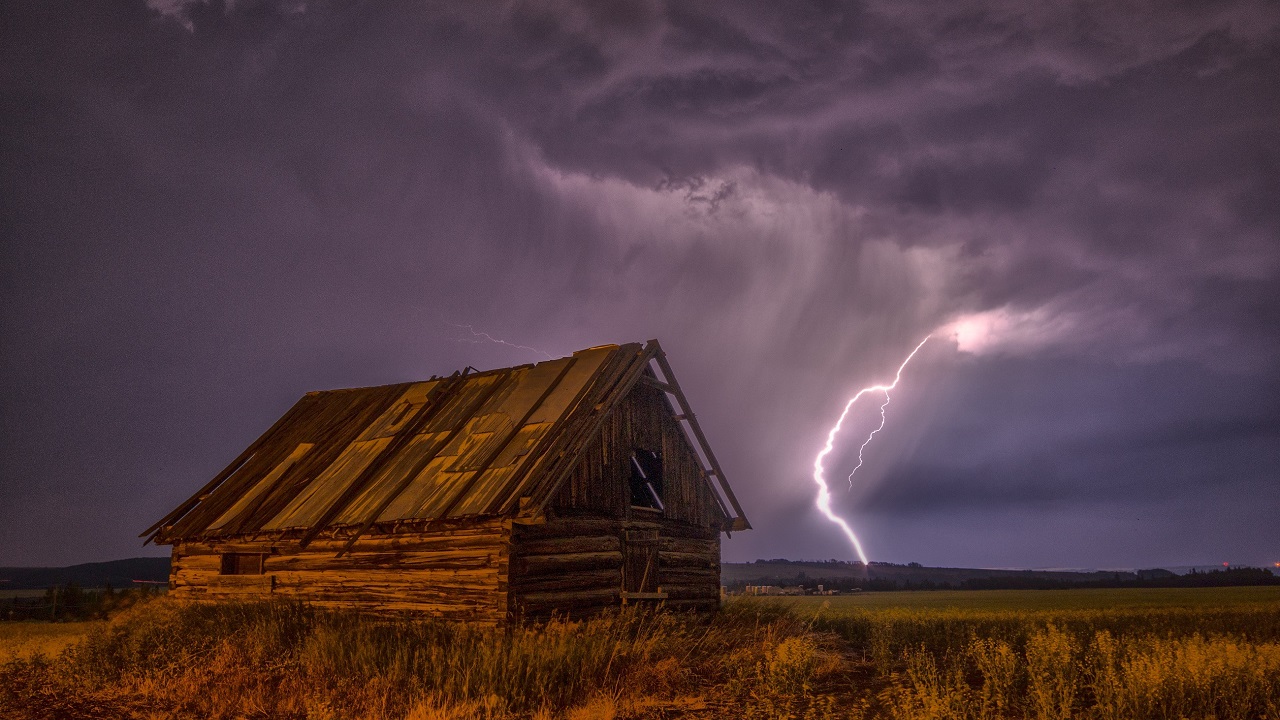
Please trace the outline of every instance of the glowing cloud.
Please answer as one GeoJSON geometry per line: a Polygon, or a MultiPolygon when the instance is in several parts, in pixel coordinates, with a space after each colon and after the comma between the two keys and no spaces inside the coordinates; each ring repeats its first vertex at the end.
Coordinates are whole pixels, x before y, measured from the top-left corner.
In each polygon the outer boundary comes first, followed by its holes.
{"type": "Polygon", "coordinates": [[[960,352],[975,354],[1028,352],[1063,342],[1079,330],[1079,322],[1070,315],[1052,312],[1047,308],[1038,308],[1030,310],[1019,310],[1003,307],[997,309],[966,315],[935,331],[939,335],[948,337],[955,341],[960,352]]]}

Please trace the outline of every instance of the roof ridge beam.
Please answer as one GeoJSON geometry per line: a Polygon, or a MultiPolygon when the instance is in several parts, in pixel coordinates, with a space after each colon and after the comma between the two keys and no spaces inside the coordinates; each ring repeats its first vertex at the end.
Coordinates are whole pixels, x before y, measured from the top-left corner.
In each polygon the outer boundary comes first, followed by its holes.
{"type": "Polygon", "coordinates": [[[675,397],[688,424],[705,455],[716,478],[716,483],[732,506],[737,515],[733,520],[732,530],[744,530],[752,528],[730,486],[690,406],[658,341],[654,339],[649,342],[656,348],[655,358],[665,378],[665,384],[669,386],[671,394],[675,397]]]}

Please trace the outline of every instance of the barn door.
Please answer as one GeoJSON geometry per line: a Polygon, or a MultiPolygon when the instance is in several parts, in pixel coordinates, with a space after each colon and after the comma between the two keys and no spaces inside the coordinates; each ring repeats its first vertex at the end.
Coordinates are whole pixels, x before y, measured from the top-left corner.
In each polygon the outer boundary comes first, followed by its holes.
{"type": "Polygon", "coordinates": [[[659,599],[665,595],[660,592],[658,584],[658,530],[626,530],[623,545],[623,599],[659,599]]]}

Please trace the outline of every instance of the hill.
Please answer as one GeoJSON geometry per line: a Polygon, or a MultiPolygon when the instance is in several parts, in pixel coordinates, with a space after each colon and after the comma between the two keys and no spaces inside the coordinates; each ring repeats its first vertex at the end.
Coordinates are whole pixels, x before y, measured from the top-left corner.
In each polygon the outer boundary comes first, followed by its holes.
{"type": "Polygon", "coordinates": [[[43,567],[0,567],[0,590],[42,589],[58,585],[74,584],[82,588],[96,588],[108,585],[118,588],[127,587],[135,581],[164,582],[168,580],[170,561],[168,557],[139,557],[98,563],[88,563],[59,568],[43,567]]]}

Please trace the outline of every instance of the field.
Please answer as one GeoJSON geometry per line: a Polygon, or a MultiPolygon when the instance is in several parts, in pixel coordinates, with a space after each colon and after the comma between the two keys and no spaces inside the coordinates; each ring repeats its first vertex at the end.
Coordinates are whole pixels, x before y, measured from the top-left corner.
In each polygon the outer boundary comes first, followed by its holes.
{"type": "MultiPolygon", "coordinates": [[[[424,621],[388,622],[283,603],[193,607],[157,597],[120,613],[109,623],[49,624],[51,643],[82,639],[64,651],[24,652],[0,668],[0,716],[21,718],[148,717],[372,718],[376,720],[551,718],[947,718],[1280,718],[1280,587],[1210,589],[914,592],[775,599],[732,599],[714,619],[625,609],[582,622],[556,621],[504,630],[424,621]]],[[[38,636],[35,623],[0,623],[0,639],[33,638],[38,636]]]]}
{"type": "Polygon", "coordinates": [[[0,664],[16,659],[24,659],[39,655],[50,657],[56,656],[75,642],[84,638],[93,628],[106,625],[102,622],[80,622],[58,623],[25,621],[23,622],[0,622],[0,664]]]}
{"type": "Polygon", "coordinates": [[[888,686],[861,701],[867,713],[890,718],[1264,718],[1280,718],[1280,589],[1272,587],[1235,588],[882,593],[830,598],[795,598],[789,604],[794,615],[814,617],[813,625],[839,635],[888,686]]]}
{"type": "Polygon", "coordinates": [[[1257,586],[1217,588],[1154,588],[1035,590],[945,590],[921,592],[879,592],[829,597],[813,596],[796,597],[776,600],[802,610],[819,607],[828,600],[837,608],[837,612],[861,609],[925,610],[944,610],[976,613],[1002,611],[1048,611],[1153,608],[1165,610],[1175,608],[1238,608],[1262,605],[1280,604],[1280,587],[1257,586]]]}

